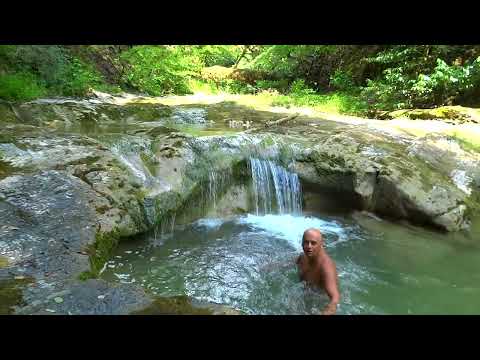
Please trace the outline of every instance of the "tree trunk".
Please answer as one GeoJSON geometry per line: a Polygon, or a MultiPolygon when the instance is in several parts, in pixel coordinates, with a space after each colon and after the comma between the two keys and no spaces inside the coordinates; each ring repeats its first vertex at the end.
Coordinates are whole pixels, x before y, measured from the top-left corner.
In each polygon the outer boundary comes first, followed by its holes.
{"type": "Polygon", "coordinates": [[[245,55],[247,51],[248,48],[249,47],[245,45],[241,54],[238,58],[235,63],[234,68],[235,69],[237,68],[239,63],[241,60],[245,55]]]}

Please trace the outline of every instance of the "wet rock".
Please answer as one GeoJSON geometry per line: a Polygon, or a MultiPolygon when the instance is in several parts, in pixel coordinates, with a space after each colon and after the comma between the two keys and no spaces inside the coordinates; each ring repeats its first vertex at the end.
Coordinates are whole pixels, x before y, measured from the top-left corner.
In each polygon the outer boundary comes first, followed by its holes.
{"type": "Polygon", "coordinates": [[[69,294],[64,297],[62,302],[58,303],[50,303],[50,305],[57,313],[62,314],[103,315],[118,315],[127,314],[145,307],[151,304],[153,300],[139,287],[135,285],[125,284],[113,284],[102,280],[92,279],[90,280],[67,283],[69,294]],[[103,299],[98,297],[104,295],[103,299]]]}
{"type": "MultiPolygon", "coordinates": [[[[417,223],[434,225],[449,231],[455,231],[468,227],[467,210],[461,205],[469,201],[469,194],[461,189],[452,177],[447,176],[455,166],[453,159],[459,160],[457,156],[427,156],[436,152],[441,154],[434,144],[430,143],[433,148],[428,151],[426,146],[413,138],[396,138],[371,131],[367,133],[354,129],[346,129],[341,133],[331,136],[318,135],[318,142],[296,159],[295,169],[301,177],[312,183],[349,193],[353,198],[357,197],[361,199],[363,209],[399,219],[407,219],[417,223]]],[[[470,155],[470,165],[466,167],[472,172],[477,170],[478,159],[470,155]]],[[[476,207],[476,201],[469,202],[471,209],[476,207]]]]}
{"type": "Polygon", "coordinates": [[[2,126],[7,123],[16,123],[19,121],[18,120],[13,108],[13,105],[7,102],[0,99],[0,124],[2,124],[2,126]]]}
{"type": "Polygon", "coordinates": [[[189,107],[185,108],[175,108],[171,116],[170,121],[179,124],[203,124],[207,123],[207,113],[206,109],[202,108],[196,108],[189,107]]]}
{"type": "Polygon", "coordinates": [[[172,297],[155,297],[153,301],[146,307],[142,308],[143,309],[130,313],[133,315],[239,315],[240,312],[232,308],[223,305],[197,301],[186,296],[176,296],[172,297]]]}
{"type": "Polygon", "coordinates": [[[393,111],[385,114],[383,114],[383,118],[389,119],[402,118],[402,117],[414,120],[420,119],[421,120],[442,120],[454,124],[469,123],[480,123],[480,112],[476,109],[468,108],[460,106],[444,106],[432,109],[409,109],[393,111]]]}
{"type": "Polygon", "coordinates": [[[23,123],[39,126],[50,126],[64,128],[64,127],[77,129],[83,127],[84,130],[96,128],[100,124],[111,124],[143,122],[155,121],[167,118],[172,112],[169,107],[161,104],[137,103],[129,103],[120,105],[99,101],[84,100],[62,99],[50,99],[46,100],[38,100],[23,104],[17,107],[18,112],[23,123]]]}
{"type": "Polygon", "coordinates": [[[20,306],[24,305],[24,302],[22,294],[23,290],[32,279],[28,279],[16,280],[9,278],[3,278],[0,274],[0,315],[13,314],[16,306],[20,306]]]}
{"type": "Polygon", "coordinates": [[[79,179],[57,171],[50,171],[31,176],[13,176],[0,181],[0,217],[3,223],[9,227],[0,229],[1,237],[0,252],[14,259],[14,263],[21,264],[32,274],[44,273],[46,272],[66,276],[89,267],[88,260],[83,256],[76,254],[95,240],[95,214],[88,205],[89,196],[93,195],[90,187],[79,179]],[[57,188],[63,188],[64,192],[57,192],[57,188]]]}
{"type": "Polygon", "coordinates": [[[94,147],[92,142],[77,136],[58,137],[54,136],[46,137],[24,138],[15,141],[15,143],[0,143],[0,161],[14,168],[28,171],[50,169],[61,167],[74,163],[90,163],[100,156],[100,152],[94,147]]]}

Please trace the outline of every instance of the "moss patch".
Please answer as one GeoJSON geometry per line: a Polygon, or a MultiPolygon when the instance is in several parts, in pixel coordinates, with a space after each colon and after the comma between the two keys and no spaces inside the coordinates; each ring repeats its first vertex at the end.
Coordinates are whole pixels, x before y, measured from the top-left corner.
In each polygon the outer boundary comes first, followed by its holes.
{"type": "Polygon", "coordinates": [[[205,308],[199,308],[193,306],[190,299],[186,296],[178,296],[174,297],[168,297],[158,298],[154,301],[152,305],[142,310],[131,313],[133,315],[212,315],[213,311],[209,309],[205,308]]]}
{"type": "Polygon", "coordinates": [[[97,233],[96,236],[95,243],[89,246],[88,250],[91,269],[90,271],[87,271],[80,274],[79,279],[84,280],[98,277],[100,271],[104,265],[110,258],[119,241],[121,234],[118,230],[116,230],[109,233],[97,233]]]}
{"type": "Polygon", "coordinates": [[[426,109],[422,109],[400,110],[394,111],[387,114],[387,117],[392,119],[396,118],[405,117],[414,120],[430,120],[434,119],[451,120],[457,123],[471,122],[476,123],[480,123],[480,112],[478,109],[468,108],[460,106],[443,106],[438,108],[426,109]]]}
{"type": "Polygon", "coordinates": [[[120,121],[131,117],[137,119],[141,121],[153,121],[170,116],[172,112],[171,108],[165,105],[159,104],[141,104],[137,103],[135,104],[130,104],[113,106],[111,105],[102,105],[98,107],[101,113],[105,114],[111,119],[115,121],[120,121]]]}
{"type": "Polygon", "coordinates": [[[9,263],[8,258],[4,257],[5,256],[0,256],[0,268],[2,268],[7,267],[9,263]]]}
{"type": "Polygon", "coordinates": [[[16,306],[23,305],[23,298],[22,291],[25,286],[33,281],[33,279],[29,278],[18,280],[15,279],[3,280],[0,281],[0,315],[7,315],[13,313],[13,307],[16,306]]]}

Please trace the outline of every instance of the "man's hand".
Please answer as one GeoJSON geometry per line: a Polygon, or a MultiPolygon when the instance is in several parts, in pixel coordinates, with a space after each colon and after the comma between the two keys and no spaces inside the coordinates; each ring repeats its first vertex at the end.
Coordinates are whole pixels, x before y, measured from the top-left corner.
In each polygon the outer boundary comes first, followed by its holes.
{"type": "Polygon", "coordinates": [[[321,315],[334,315],[336,312],[337,308],[337,304],[335,303],[329,303],[323,310],[321,313],[321,315]]]}

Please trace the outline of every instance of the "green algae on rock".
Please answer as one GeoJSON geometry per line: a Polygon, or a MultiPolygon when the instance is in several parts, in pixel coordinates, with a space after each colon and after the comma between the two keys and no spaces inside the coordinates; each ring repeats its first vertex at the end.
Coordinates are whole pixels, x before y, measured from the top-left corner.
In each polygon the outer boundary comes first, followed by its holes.
{"type": "Polygon", "coordinates": [[[238,315],[241,313],[234,309],[224,306],[216,304],[202,303],[194,301],[187,296],[175,296],[171,297],[156,297],[151,305],[139,311],[132,312],[131,315],[238,315]]]}
{"type": "Polygon", "coordinates": [[[3,268],[8,266],[9,265],[9,261],[8,258],[0,255],[0,268],[3,268]]]}
{"type": "Polygon", "coordinates": [[[24,278],[22,279],[10,279],[0,280],[0,315],[4,315],[13,314],[15,306],[21,306],[23,303],[23,298],[22,289],[28,284],[32,282],[32,279],[28,278],[24,278]]]}

